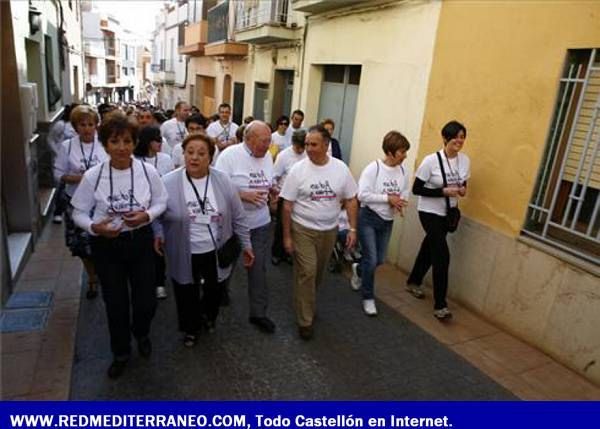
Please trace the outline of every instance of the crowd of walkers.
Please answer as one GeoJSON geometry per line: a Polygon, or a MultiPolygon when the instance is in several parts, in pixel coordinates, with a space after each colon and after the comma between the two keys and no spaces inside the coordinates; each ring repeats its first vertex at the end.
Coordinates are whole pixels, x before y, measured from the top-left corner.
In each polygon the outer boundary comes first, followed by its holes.
{"type": "Polygon", "coordinates": [[[231,120],[231,106],[223,102],[214,116],[206,117],[185,101],[179,101],[172,111],[160,111],[144,104],[118,106],[103,103],[96,109],[88,105],[68,106],[62,119],[52,128],[48,139],[55,152],[55,178],[61,185],[61,195],[56,205],[55,222],[65,222],[66,243],[73,255],[81,258],[88,277],[87,299],[94,299],[100,291],[106,307],[113,359],[107,374],[114,379],[123,373],[131,354],[131,333],[136,340],[140,356],[151,355],[150,328],[158,300],[166,298],[168,277],[177,307],[178,325],[185,347],[195,347],[201,330],[214,331],[221,306],[228,304],[228,281],[237,263],[247,269],[249,322],[265,333],[274,333],[277,325],[269,317],[268,262],[293,264],[293,298],[299,337],[309,341],[314,335],[317,292],[337,240],[342,232],[343,245],[349,250],[360,247],[361,260],[353,265],[352,288],[361,291],[363,312],[376,317],[375,271],[385,260],[394,220],[406,211],[410,190],[418,197],[418,213],[425,235],[405,289],[417,298],[425,297],[421,284],[430,267],[433,271],[434,317],[446,321],[452,316],[447,304],[449,253],[445,235],[455,230],[459,215],[457,201],[465,195],[470,172],[469,158],[461,152],[466,136],[466,128],[456,120],[445,124],[441,132],[442,149],[423,158],[410,187],[411,174],[404,162],[411,144],[399,131],[390,131],[381,139],[382,156],[366,165],[357,182],[342,158],[342,146],[333,136],[336,124],[329,118],[306,129],[302,110],[278,117],[273,125],[248,117],[239,126],[231,120]]]}

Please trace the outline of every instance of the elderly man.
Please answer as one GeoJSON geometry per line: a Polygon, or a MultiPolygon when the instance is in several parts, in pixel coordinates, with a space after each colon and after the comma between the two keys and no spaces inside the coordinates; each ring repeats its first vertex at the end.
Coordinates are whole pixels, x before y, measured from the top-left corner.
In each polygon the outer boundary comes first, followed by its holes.
{"type": "Polygon", "coordinates": [[[164,122],[160,128],[162,137],[166,140],[167,144],[163,144],[162,151],[171,155],[173,149],[177,144],[182,142],[186,135],[186,129],[185,120],[190,116],[190,107],[188,103],[184,101],[178,101],[175,106],[175,112],[174,117],[164,122]]]}
{"type": "Polygon", "coordinates": [[[266,259],[268,254],[269,240],[270,215],[267,203],[269,194],[272,190],[273,161],[268,151],[271,141],[271,134],[270,129],[263,121],[253,121],[246,128],[244,134],[244,142],[230,147],[221,153],[217,161],[215,168],[227,173],[237,187],[246,212],[251,234],[251,240],[256,258],[254,264],[248,271],[250,313],[249,321],[264,332],[272,334],[275,330],[275,324],[267,317],[268,295],[266,280],[266,259]]]}
{"type": "Polygon", "coordinates": [[[314,317],[316,310],[316,290],[321,281],[336,240],[338,225],[338,219],[342,206],[347,210],[350,227],[346,242],[346,247],[353,248],[356,242],[356,232],[358,204],[356,199],[357,185],[348,168],[343,162],[327,155],[330,135],[322,125],[317,125],[310,128],[307,135],[305,149],[308,157],[294,165],[286,178],[280,197],[284,199],[283,218],[283,240],[285,251],[294,256],[294,303],[300,337],[305,340],[312,338],[314,317]]]}

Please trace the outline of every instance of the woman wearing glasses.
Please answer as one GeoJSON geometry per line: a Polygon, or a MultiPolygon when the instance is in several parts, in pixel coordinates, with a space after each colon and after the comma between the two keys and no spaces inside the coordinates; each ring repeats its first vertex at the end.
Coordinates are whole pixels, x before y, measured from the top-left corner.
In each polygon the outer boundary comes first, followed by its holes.
{"type": "Polygon", "coordinates": [[[56,180],[65,184],[65,191],[62,196],[61,205],[66,208],[63,214],[65,221],[65,234],[66,244],[73,255],[81,258],[88,277],[88,288],[86,296],[89,300],[97,297],[97,277],[91,257],[91,250],[88,232],[77,227],[73,221],[72,209],[69,204],[82,179],[85,172],[94,166],[102,162],[107,158],[107,154],[97,138],[96,129],[99,120],[97,113],[88,106],[82,105],[73,109],[70,115],[71,125],[77,130],[77,135],[66,140],[60,145],[54,165],[54,173],[56,180]]]}
{"type": "MultiPolygon", "coordinates": [[[[168,154],[161,152],[162,140],[160,129],[156,126],[146,126],[139,131],[138,143],[134,150],[134,154],[136,158],[154,166],[161,177],[175,169],[174,162],[168,154]]],[[[156,295],[158,299],[163,299],[167,298],[167,294],[165,286],[165,261],[162,255],[155,253],[156,289],[156,295]]]]}
{"type": "Polygon", "coordinates": [[[164,245],[170,275],[172,279],[177,307],[179,330],[184,333],[184,345],[191,348],[196,344],[197,336],[203,321],[209,331],[213,330],[218,313],[223,283],[230,275],[232,267],[221,268],[216,252],[236,233],[243,248],[244,267],[250,267],[254,260],[246,216],[238,192],[227,175],[209,166],[216,150],[214,140],[204,134],[193,134],[186,137],[182,143],[184,154],[185,167],[174,171],[163,177],[168,194],[167,209],[161,218],[153,223],[155,235],[155,250],[161,253],[164,245]],[[203,293],[200,300],[200,287],[203,293]]]}
{"type": "Polygon", "coordinates": [[[290,120],[288,116],[283,115],[278,118],[276,122],[276,130],[272,133],[271,142],[271,146],[269,150],[273,157],[274,158],[281,152],[285,149],[291,145],[286,135],[290,120]]]}
{"type": "Polygon", "coordinates": [[[153,235],[149,223],[165,210],[167,197],[166,191],[158,173],[154,167],[132,157],[137,135],[136,126],[121,113],[115,112],[106,116],[99,129],[99,138],[108,154],[109,159],[86,172],[71,202],[74,209],[73,217],[76,224],[91,234],[92,255],[102,286],[102,294],[106,307],[113,357],[113,361],[108,370],[108,377],[115,378],[122,374],[130,357],[130,332],[136,338],[140,355],[147,357],[151,354],[152,348],[149,336],[150,325],[156,309],[156,298],[154,285],[155,273],[153,249],[153,235]]]}

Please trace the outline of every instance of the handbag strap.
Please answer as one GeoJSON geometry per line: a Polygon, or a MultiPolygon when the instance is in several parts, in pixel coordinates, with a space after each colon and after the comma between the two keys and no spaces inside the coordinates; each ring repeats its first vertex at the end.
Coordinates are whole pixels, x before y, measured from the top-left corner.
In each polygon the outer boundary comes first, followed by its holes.
{"type": "MultiPolygon", "coordinates": [[[[207,174],[204,195],[204,200],[201,200],[198,191],[191,178],[189,174],[186,169],[185,173],[187,179],[193,190],[201,210],[202,214],[206,215],[205,205],[207,196],[210,177],[210,170],[207,174]]],[[[208,231],[210,235],[212,241],[215,248],[215,252],[217,259],[218,264],[218,252],[217,252],[219,248],[215,239],[210,225],[210,220],[207,225],[208,231]]]]}
{"type": "MultiPolygon", "coordinates": [[[[440,167],[442,174],[444,188],[448,187],[447,186],[447,180],[442,158],[439,152],[440,151],[436,152],[436,153],[440,167]]],[[[449,212],[451,207],[450,204],[450,200],[448,196],[445,196],[445,200],[446,204],[447,212],[449,212]]]]}

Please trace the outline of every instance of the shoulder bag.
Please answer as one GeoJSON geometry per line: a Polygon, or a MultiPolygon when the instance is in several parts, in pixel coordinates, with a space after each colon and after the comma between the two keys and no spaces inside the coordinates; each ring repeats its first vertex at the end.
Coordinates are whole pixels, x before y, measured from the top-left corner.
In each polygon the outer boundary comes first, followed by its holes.
{"type": "MultiPolygon", "coordinates": [[[[447,227],[447,231],[451,233],[455,232],[457,230],[461,217],[461,213],[458,207],[450,207],[450,200],[447,195],[445,198],[447,212],[446,217],[447,227]]],[[[442,158],[439,152],[436,152],[442,174],[444,188],[447,187],[447,180],[443,164],[442,158]]]]}

